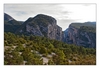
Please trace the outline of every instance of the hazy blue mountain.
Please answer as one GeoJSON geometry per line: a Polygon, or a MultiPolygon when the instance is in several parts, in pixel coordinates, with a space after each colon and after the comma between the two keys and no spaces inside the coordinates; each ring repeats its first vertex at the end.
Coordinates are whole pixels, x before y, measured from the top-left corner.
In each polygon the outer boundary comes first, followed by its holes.
{"type": "Polygon", "coordinates": [[[5,13],[4,14],[4,20],[8,21],[13,20],[15,19],[13,18],[9,15],[5,13]]]}
{"type": "Polygon", "coordinates": [[[14,33],[20,26],[20,25],[23,23],[16,20],[12,17],[9,15],[5,13],[4,14],[4,32],[10,32],[14,33]]]}

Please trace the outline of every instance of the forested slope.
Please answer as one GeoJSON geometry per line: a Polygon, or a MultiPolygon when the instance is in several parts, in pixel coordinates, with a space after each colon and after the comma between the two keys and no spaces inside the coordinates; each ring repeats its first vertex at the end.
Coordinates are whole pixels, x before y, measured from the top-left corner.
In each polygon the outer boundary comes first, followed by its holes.
{"type": "Polygon", "coordinates": [[[46,65],[44,64],[53,65],[95,65],[96,63],[96,50],[93,48],[85,48],[81,46],[77,46],[72,44],[68,44],[55,40],[51,40],[47,38],[43,37],[36,36],[30,35],[31,36],[20,35],[16,35],[9,32],[7,34],[5,31],[4,36],[4,65],[46,65]]]}

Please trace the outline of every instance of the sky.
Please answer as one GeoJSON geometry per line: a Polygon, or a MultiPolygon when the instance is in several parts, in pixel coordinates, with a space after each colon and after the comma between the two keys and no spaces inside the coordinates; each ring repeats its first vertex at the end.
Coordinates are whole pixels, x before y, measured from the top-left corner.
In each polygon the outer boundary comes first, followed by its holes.
{"type": "Polygon", "coordinates": [[[24,21],[28,19],[29,17],[33,17],[37,15],[38,14],[43,14],[48,15],[54,17],[57,21],[57,25],[59,25],[62,29],[63,31],[67,29],[65,28],[68,28],[69,24],[77,22],[82,22],[80,23],[84,22],[91,21],[89,22],[96,21],[96,4],[51,4],[53,3],[49,4],[43,4],[35,3],[33,4],[4,4],[4,12],[8,14],[14,18],[15,19],[20,21],[24,21]]]}

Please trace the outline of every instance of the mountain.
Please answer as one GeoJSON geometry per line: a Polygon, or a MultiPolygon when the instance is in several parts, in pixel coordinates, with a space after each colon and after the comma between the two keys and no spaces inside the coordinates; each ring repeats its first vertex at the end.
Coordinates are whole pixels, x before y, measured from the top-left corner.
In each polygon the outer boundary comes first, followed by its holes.
{"type": "Polygon", "coordinates": [[[42,14],[40,14],[36,15],[34,18],[30,18],[24,22],[21,26],[17,31],[16,33],[28,35],[32,34],[33,35],[40,36],[44,36],[51,39],[62,40],[62,28],[57,25],[57,23],[56,19],[50,16],[42,14]]]}
{"type": "Polygon", "coordinates": [[[72,23],[71,26],[74,26],[76,28],[80,28],[82,26],[87,26],[96,28],[96,22],[87,22],[83,23],[72,23]]]}
{"type": "Polygon", "coordinates": [[[20,26],[22,23],[21,21],[18,21],[13,18],[9,15],[5,13],[4,14],[4,32],[10,32],[14,33],[20,26]]]}
{"type": "Polygon", "coordinates": [[[63,41],[70,44],[75,44],[79,46],[89,47],[92,48],[96,48],[96,22],[87,22],[83,23],[74,23],[70,24],[68,29],[64,31],[64,34],[63,39],[64,37],[63,41]]]}
{"type": "Polygon", "coordinates": [[[4,20],[8,21],[13,20],[15,19],[13,18],[9,15],[5,13],[4,14],[4,20]]]}
{"type": "Polygon", "coordinates": [[[57,23],[56,19],[51,16],[46,15],[42,14],[39,14],[32,18],[28,18],[25,22],[21,21],[18,21],[13,18],[9,15],[5,13],[4,14],[4,32],[11,32],[17,34],[31,35],[40,36],[46,37],[48,38],[57,40],[62,41],[69,44],[75,44],[79,46],[89,47],[91,48],[95,48],[96,46],[96,22],[92,22],[78,23],[72,23],[68,26],[70,27],[68,28],[64,31],[62,31],[62,28],[57,25],[57,23]]]}

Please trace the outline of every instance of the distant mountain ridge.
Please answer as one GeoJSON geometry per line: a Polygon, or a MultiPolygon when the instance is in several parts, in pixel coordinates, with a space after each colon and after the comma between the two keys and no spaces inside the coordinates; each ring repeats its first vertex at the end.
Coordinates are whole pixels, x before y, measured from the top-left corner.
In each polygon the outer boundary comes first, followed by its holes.
{"type": "Polygon", "coordinates": [[[5,13],[4,14],[4,20],[8,21],[13,20],[15,19],[13,18],[9,15],[5,13]]]}
{"type": "Polygon", "coordinates": [[[4,31],[6,32],[10,32],[15,33],[15,32],[20,26],[23,22],[15,20],[14,18],[9,15],[5,13],[4,14],[4,31]]]}
{"type": "Polygon", "coordinates": [[[96,28],[96,22],[87,22],[83,23],[71,23],[70,25],[74,27],[79,28],[82,26],[85,26],[92,27],[96,28]]]}

